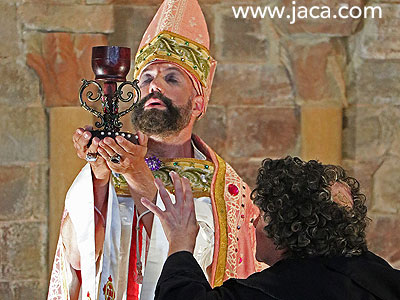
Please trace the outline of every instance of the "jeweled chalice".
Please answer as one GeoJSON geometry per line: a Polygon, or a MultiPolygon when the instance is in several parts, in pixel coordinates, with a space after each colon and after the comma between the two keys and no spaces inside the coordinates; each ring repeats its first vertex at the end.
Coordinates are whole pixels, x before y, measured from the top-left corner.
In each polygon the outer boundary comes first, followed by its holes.
{"type": "MultiPolygon", "coordinates": [[[[120,118],[134,109],[138,101],[141,97],[137,80],[131,81],[126,81],[126,77],[130,69],[131,52],[129,48],[113,46],[100,46],[92,48],[92,68],[95,75],[95,80],[89,80],[83,79],[79,92],[79,98],[81,106],[100,119],[94,124],[100,130],[91,130],[92,138],[97,137],[101,139],[108,137],[114,138],[119,135],[124,137],[132,142],[137,143],[137,139],[134,133],[120,132],[122,125],[120,118]],[[97,89],[97,95],[94,99],[94,93],[88,89],[86,96],[87,100],[92,103],[100,100],[103,112],[103,114],[91,107],[89,107],[83,98],[83,93],[90,85],[94,85],[97,89]],[[126,103],[132,101],[131,105],[123,111],[119,113],[119,101],[126,103]],[[135,92],[128,91],[125,98],[123,90],[124,86],[131,86],[135,92]]],[[[88,146],[92,143],[90,139],[88,146]]]]}

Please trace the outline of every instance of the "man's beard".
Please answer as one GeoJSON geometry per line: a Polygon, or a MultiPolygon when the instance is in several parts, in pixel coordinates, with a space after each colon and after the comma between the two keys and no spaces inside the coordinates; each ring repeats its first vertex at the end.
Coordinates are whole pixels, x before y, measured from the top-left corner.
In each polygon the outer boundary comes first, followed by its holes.
{"type": "Polygon", "coordinates": [[[132,123],[135,129],[138,130],[147,135],[154,136],[167,137],[179,132],[187,126],[191,119],[192,105],[192,97],[188,99],[187,104],[180,107],[173,105],[171,100],[163,95],[159,92],[154,92],[141,99],[132,113],[132,123]],[[166,108],[162,110],[155,108],[145,110],[144,107],[147,101],[152,98],[159,99],[165,104],[166,108]]]}

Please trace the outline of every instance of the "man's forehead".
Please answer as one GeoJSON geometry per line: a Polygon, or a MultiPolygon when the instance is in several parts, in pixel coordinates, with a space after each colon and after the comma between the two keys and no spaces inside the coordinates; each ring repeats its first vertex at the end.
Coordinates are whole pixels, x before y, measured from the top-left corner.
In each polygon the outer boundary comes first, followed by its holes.
{"type": "Polygon", "coordinates": [[[182,75],[186,75],[185,72],[178,67],[176,65],[169,62],[160,62],[158,63],[154,63],[150,64],[144,68],[142,74],[146,73],[147,72],[155,72],[160,71],[158,72],[169,71],[176,71],[182,74],[182,75]]]}

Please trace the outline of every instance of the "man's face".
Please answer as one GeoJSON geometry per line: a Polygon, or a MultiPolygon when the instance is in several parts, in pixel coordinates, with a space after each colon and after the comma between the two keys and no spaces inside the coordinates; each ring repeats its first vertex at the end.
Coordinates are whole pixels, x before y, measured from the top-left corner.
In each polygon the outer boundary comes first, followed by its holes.
{"type": "Polygon", "coordinates": [[[257,261],[266,263],[271,266],[282,258],[283,250],[277,250],[275,245],[273,239],[268,237],[264,229],[267,223],[264,219],[264,214],[260,209],[260,214],[256,219],[253,224],[255,228],[256,234],[256,257],[257,261]]]}
{"type": "Polygon", "coordinates": [[[174,65],[169,63],[156,63],[150,65],[144,69],[139,79],[139,86],[143,96],[138,104],[138,108],[133,111],[132,116],[132,121],[134,126],[145,134],[165,137],[179,132],[187,126],[191,120],[193,107],[192,99],[196,94],[192,83],[188,75],[183,71],[174,65]]]}

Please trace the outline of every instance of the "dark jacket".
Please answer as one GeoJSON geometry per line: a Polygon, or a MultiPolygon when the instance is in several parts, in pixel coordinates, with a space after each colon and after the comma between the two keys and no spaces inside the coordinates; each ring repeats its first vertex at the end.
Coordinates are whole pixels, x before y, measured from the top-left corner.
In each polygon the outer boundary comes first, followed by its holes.
{"type": "Polygon", "coordinates": [[[166,261],[156,289],[155,299],[161,300],[170,299],[182,300],[201,299],[244,299],[248,300],[259,299],[272,299],[279,300],[294,299],[299,300],[304,299],[311,300],[316,299],[331,300],[335,299],[368,300],[372,299],[391,300],[400,300],[400,271],[392,268],[386,261],[370,252],[359,256],[350,258],[342,257],[335,257],[331,258],[317,257],[305,259],[288,259],[282,260],[266,270],[254,274],[245,279],[229,279],[220,287],[212,289],[198,264],[191,253],[182,251],[171,255],[166,261]]]}

